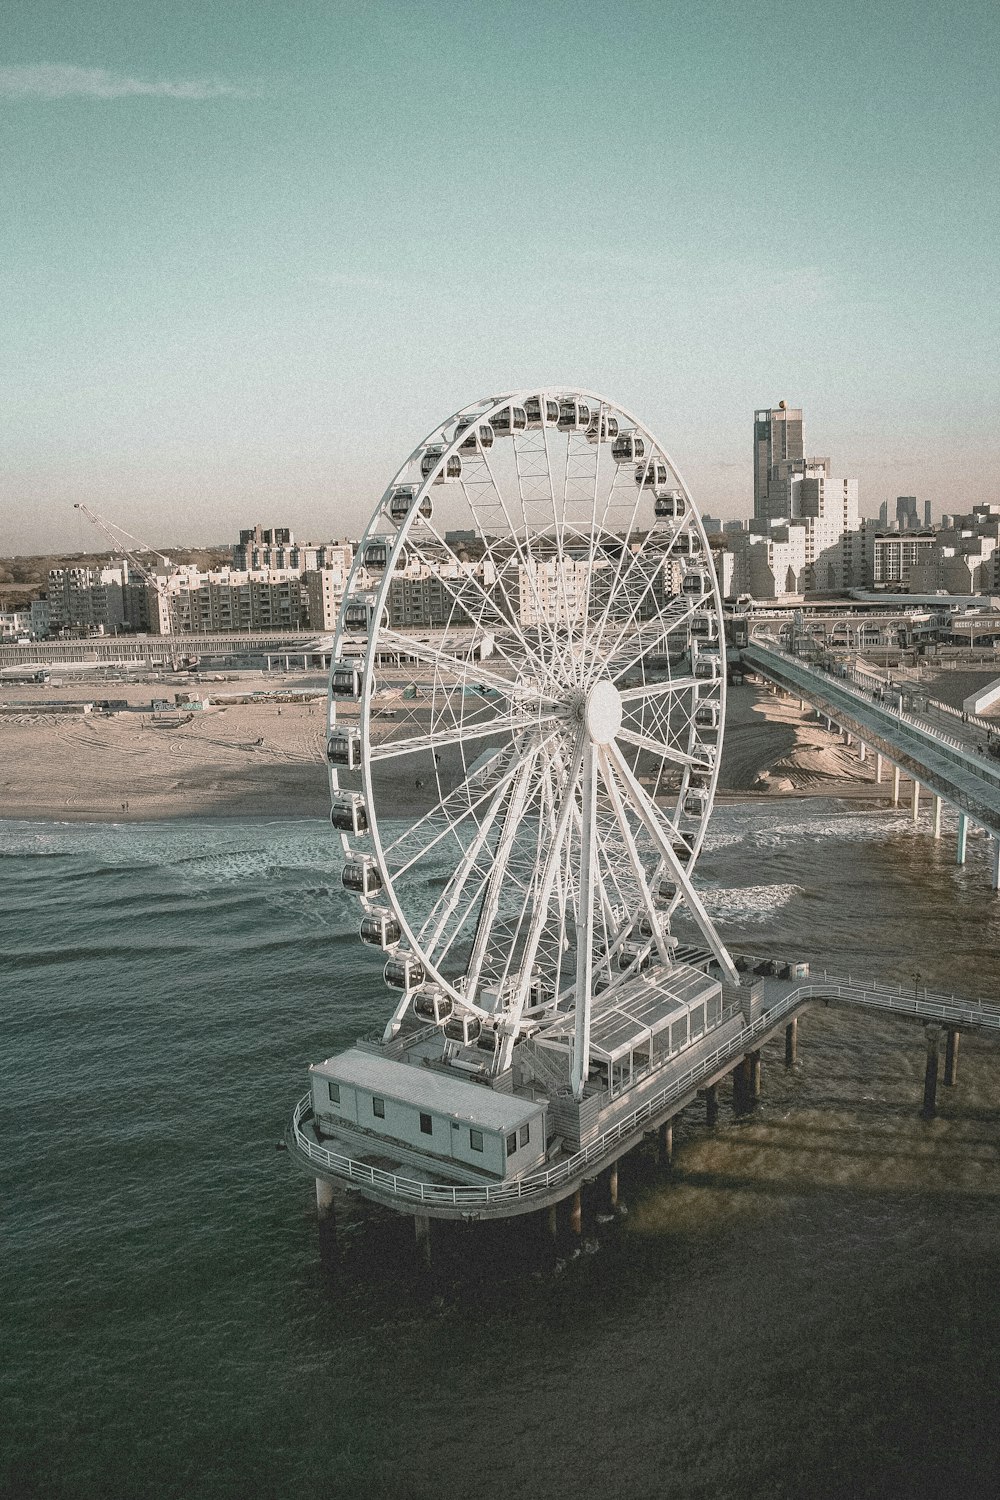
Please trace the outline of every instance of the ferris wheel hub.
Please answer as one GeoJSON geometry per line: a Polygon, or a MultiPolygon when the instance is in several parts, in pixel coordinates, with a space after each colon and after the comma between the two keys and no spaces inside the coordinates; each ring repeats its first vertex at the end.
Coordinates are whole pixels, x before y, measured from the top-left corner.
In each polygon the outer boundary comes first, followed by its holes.
{"type": "Polygon", "coordinates": [[[605,746],[614,739],[622,725],[623,705],[620,693],[611,681],[603,680],[595,684],[586,697],[583,717],[591,742],[605,746]]]}

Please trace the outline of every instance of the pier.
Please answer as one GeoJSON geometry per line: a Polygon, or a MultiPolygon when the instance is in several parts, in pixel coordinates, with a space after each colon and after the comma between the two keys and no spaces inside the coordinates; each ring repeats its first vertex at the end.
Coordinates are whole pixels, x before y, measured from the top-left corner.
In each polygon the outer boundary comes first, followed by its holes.
{"type": "Polygon", "coordinates": [[[386,1142],[378,1142],[379,1165],[372,1157],[372,1142],[344,1130],[335,1141],[316,1139],[311,1093],[304,1096],[296,1108],[285,1139],[297,1166],[316,1179],[322,1232],[325,1236],[333,1187],[415,1215],[421,1260],[429,1256],[429,1219],[473,1221],[545,1212],[551,1229],[557,1205],[570,1200],[570,1227],[578,1223],[583,1186],[604,1174],[609,1201],[617,1203],[617,1162],[651,1135],[657,1137],[659,1162],[667,1166],[672,1158],[672,1125],[678,1114],[703,1099],[708,1125],[718,1122],[718,1086],[731,1076],[736,1114],[751,1111],[761,1095],[760,1052],[766,1044],[783,1034],[785,1066],[796,1064],[799,1016],[814,1005],[839,1006],[924,1027],[928,1055],[919,1112],[930,1119],[936,1111],[940,1040],[946,1038],[943,1084],[956,1086],[959,1038],[963,1030],[1000,1037],[1000,1007],[901,985],[889,985],[850,976],[824,974],[801,981],[766,976],[744,986],[751,1018],[734,1014],[678,1060],[659,1070],[645,1098],[609,1129],[516,1180],[501,1182],[454,1182],[428,1172],[426,1159],[417,1172],[387,1161],[386,1142]]]}

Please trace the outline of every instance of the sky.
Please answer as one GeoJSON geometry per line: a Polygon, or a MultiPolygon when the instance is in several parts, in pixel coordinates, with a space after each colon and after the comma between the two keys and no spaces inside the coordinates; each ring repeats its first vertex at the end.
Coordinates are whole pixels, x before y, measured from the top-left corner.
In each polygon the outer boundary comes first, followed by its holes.
{"type": "Polygon", "coordinates": [[[79,499],[153,544],[222,542],[257,520],[314,540],[356,534],[404,457],[444,417],[477,397],[539,383],[592,389],[636,412],[676,461],[703,512],[732,517],[752,510],[752,410],[785,400],[804,409],[806,449],[860,480],[863,513],[901,492],[932,500],[935,514],[1000,499],[997,138],[1000,8],[990,2],[696,0],[601,4],[586,0],[354,0],[7,0],[0,42],[0,554],[93,549],[96,535],[72,506],[79,499]]]}

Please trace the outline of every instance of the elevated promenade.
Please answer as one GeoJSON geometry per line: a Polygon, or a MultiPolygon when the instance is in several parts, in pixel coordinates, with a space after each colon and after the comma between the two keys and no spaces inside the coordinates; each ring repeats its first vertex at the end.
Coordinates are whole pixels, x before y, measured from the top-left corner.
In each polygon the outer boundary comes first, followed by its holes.
{"type": "Polygon", "coordinates": [[[946,803],[958,813],[957,863],[964,864],[969,824],[981,828],[992,840],[992,886],[1000,889],[1000,761],[991,755],[988,733],[978,721],[966,726],[959,715],[946,716],[941,706],[929,705],[926,712],[903,709],[901,695],[888,689],[874,674],[845,666],[843,677],[815,667],[775,645],[757,642],[742,650],[743,663],[804,703],[809,703],[834,726],[846,733],[849,743],[857,740],[862,760],[869,750],[877,756],[876,777],[880,782],[884,761],[893,767],[893,802],[898,804],[900,775],[912,780],[912,817],[918,817],[921,789],[934,796],[934,836],[941,837],[941,804],[946,803]]]}

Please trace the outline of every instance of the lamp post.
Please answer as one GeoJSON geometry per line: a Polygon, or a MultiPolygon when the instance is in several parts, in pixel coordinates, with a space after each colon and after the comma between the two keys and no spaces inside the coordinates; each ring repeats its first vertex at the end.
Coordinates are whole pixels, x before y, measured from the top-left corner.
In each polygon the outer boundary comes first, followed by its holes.
{"type": "Polygon", "coordinates": [[[920,971],[914,971],[913,975],[914,983],[914,999],[917,1000],[918,994],[918,987],[922,976],[921,975],[920,971]]]}

